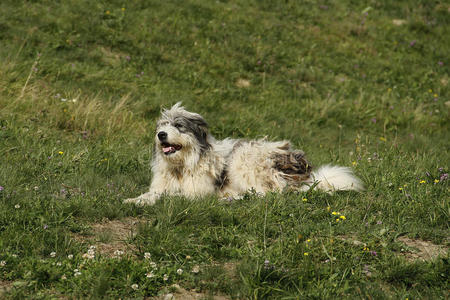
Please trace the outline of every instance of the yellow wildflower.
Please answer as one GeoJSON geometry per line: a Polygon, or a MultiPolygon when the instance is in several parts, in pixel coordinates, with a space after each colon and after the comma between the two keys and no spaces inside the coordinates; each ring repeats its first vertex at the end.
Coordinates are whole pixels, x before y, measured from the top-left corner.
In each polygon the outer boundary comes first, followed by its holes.
{"type": "Polygon", "coordinates": [[[438,94],[436,94],[432,95],[436,98],[438,97],[438,94]]]}
{"type": "Polygon", "coordinates": [[[126,10],[125,7],[122,7],[121,10],[124,11],[126,10]]]}
{"type": "Polygon", "coordinates": [[[379,137],[379,140],[385,142],[387,141],[386,138],[382,137],[379,137]]]}
{"type": "Polygon", "coordinates": [[[107,15],[111,14],[110,13],[110,11],[108,10],[104,13],[107,15]]]}
{"type": "Polygon", "coordinates": [[[421,184],[423,184],[427,182],[425,180],[421,180],[420,183],[421,184]]]}
{"type": "Polygon", "coordinates": [[[306,241],[307,243],[311,242],[311,239],[307,239],[306,241]]]}
{"type": "Polygon", "coordinates": [[[307,198],[303,198],[302,200],[303,202],[307,202],[307,198]]]}
{"type": "Polygon", "coordinates": [[[61,155],[65,152],[62,151],[57,152],[61,155]]]}
{"type": "Polygon", "coordinates": [[[388,88],[388,93],[389,93],[393,90],[391,88],[388,88]]]}
{"type": "Polygon", "coordinates": [[[334,212],[333,210],[332,215],[340,215],[340,213],[335,211],[334,212]]]}
{"type": "Polygon", "coordinates": [[[341,220],[338,218],[337,217],[336,222],[339,222],[341,220]]]}
{"type": "Polygon", "coordinates": [[[429,89],[428,92],[431,93],[433,92],[432,89],[429,89]]]}
{"type": "Polygon", "coordinates": [[[354,161],[352,163],[353,166],[357,165],[357,163],[358,162],[354,161]]]}
{"type": "Polygon", "coordinates": [[[346,218],[343,214],[341,217],[340,215],[340,219],[345,220],[346,220],[346,218]]]}
{"type": "Polygon", "coordinates": [[[435,183],[439,183],[439,179],[435,179],[434,182],[435,183]]]}
{"type": "Polygon", "coordinates": [[[329,206],[327,206],[327,211],[330,211],[331,207],[329,206]]]}
{"type": "Polygon", "coordinates": [[[304,252],[304,256],[308,256],[310,254],[308,252],[304,252]]]}
{"type": "Polygon", "coordinates": [[[401,187],[397,188],[401,191],[404,189],[401,187]]]}

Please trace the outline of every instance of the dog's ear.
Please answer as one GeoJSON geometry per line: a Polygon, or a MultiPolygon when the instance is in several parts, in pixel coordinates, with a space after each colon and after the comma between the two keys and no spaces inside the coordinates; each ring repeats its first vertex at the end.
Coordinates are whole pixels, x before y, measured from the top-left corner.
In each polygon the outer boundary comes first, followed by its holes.
{"type": "Polygon", "coordinates": [[[206,121],[199,115],[195,114],[191,116],[190,115],[189,120],[190,122],[195,125],[196,129],[193,131],[195,136],[199,142],[200,145],[203,151],[204,150],[209,149],[211,145],[209,143],[207,139],[208,139],[208,125],[206,121]]]}
{"type": "Polygon", "coordinates": [[[204,127],[204,128],[208,129],[208,125],[206,121],[205,121],[201,115],[197,114],[194,114],[188,118],[190,122],[194,123],[195,124],[200,127],[204,127]]]}

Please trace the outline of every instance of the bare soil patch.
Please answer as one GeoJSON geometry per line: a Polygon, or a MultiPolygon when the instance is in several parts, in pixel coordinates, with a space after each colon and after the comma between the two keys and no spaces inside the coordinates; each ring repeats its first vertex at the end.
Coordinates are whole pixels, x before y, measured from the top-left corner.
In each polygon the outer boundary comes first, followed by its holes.
{"type": "Polygon", "coordinates": [[[125,255],[133,253],[135,249],[134,245],[129,242],[135,235],[139,224],[142,220],[130,217],[119,220],[104,220],[103,222],[91,224],[91,234],[85,235],[77,234],[73,236],[76,240],[96,246],[95,252],[105,256],[112,257],[117,255],[117,251],[123,251],[125,255]]]}
{"type": "Polygon", "coordinates": [[[211,295],[194,291],[188,290],[187,290],[176,284],[175,284],[171,286],[171,290],[174,290],[174,292],[165,293],[162,295],[153,299],[168,300],[196,300],[205,299],[224,300],[228,300],[232,298],[226,296],[220,295],[215,295],[211,296],[211,295]]]}
{"type": "MultiPolygon", "coordinates": [[[[447,255],[448,251],[448,247],[443,245],[437,245],[432,243],[428,241],[424,241],[419,239],[411,239],[405,236],[401,236],[396,240],[406,245],[405,249],[402,249],[401,255],[409,261],[422,260],[431,260],[439,256],[443,256],[447,255]]],[[[345,242],[351,243],[352,245],[362,247],[366,246],[366,243],[360,241],[354,236],[350,235],[348,236],[345,235],[337,237],[337,238],[345,242]]]]}
{"type": "Polygon", "coordinates": [[[12,287],[12,282],[10,281],[6,281],[0,280],[0,296],[5,293],[9,291],[12,287]]]}
{"type": "Polygon", "coordinates": [[[437,245],[430,242],[417,239],[411,239],[407,237],[403,236],[396,239],[406,245],[409,249],[404,249],[407,251],[402,252],[402,256],[404,256],[407,260],[411,261],[420,260],[430,260],[435,258],[439,256],[443,256],[447,255],[448,251],[448,247],[441,245],[437,245]]]}

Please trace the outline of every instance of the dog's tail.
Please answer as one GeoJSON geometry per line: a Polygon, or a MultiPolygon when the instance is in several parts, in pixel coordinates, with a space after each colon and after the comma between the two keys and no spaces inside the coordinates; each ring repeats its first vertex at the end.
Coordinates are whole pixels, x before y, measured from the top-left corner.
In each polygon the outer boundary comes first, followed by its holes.
{"type": "Polygon", "coordinates": [[[312,179],[317,188],[324,191],[328,192],[332,192],[340,190],[347,190],[362,191],[365,189],[364,185],[360,179],[356,177],[350,168],[346,167],[338,166],[325,165],[320,167],[315,171],[312,172],[312,179]]]}

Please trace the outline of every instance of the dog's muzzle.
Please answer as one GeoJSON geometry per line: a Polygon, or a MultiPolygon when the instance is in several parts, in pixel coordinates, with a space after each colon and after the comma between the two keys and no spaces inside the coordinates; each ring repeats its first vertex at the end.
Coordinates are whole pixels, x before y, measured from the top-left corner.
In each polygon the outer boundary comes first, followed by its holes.
{"type": "Polygon", "coordinates": [[[163,131],[159,131],[161,132],[158,132],[157,136],[161,144],[162,150],[165,155],[168,155],[174,153],[182,148],[182,146],[177,144],[171,144],[167,142],[167,138],[168,136],[167,132],[163,131]]]}

